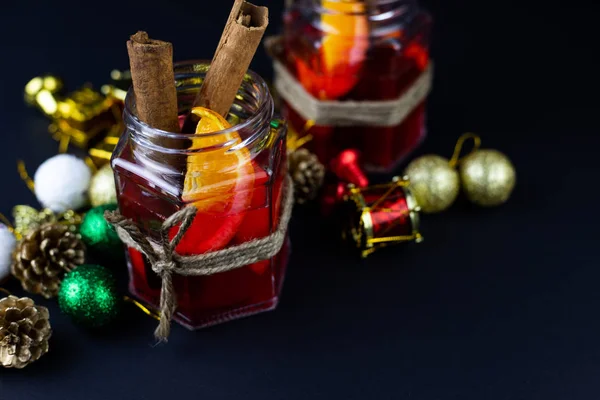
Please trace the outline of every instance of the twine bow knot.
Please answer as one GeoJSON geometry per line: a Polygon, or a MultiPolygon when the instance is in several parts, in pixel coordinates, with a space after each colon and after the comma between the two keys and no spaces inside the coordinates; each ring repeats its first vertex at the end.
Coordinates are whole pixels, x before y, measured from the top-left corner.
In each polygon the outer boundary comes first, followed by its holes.
{"type": "Polygon", "coordinates": [[[166,273],[171,273],[176,269],[176,265],[174,261],[172,260],[158,260],[153,266],[152,264],[152,269],[157,275],[161,276],[166,273]]]}
{"type": "Polygon", "coordinates": [[[117,212],[105,211],[105,219],[116,229],[117,233],[124,244],[139,251],[145,255],[151,265],[152,270],[161,277],[162,283],[160,299],[160,321],[155,333],[156,338],[161,341],[167,341],[170,331],[170,323],[177,304],[176,297],[172,281],[172,274],[176,274],[188,276],[206,276],[228,271],[270,258],[279,253],[285,241],[294,203],[293,194],[293,184],[289,175],[285,182],[281,216],[277,229],[269,236],[220,250],[193,256],[181,256],[174,251],[191,225],[197,213],[196,207],[189,206],[175,213],[163,222],[160,231],[160,243],[154,242],[143,234],[133,220],[127,219],[117,212]],[[170,234],[177,225],[180,225],[174,237],[170,239],[170,234]]]}

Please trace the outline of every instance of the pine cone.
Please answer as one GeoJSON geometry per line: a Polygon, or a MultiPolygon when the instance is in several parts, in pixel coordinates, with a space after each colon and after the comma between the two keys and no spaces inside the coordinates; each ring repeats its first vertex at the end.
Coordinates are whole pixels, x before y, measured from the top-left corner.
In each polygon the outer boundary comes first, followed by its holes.
{"type": "Polygon", "coordinates": [[[314,154],[305,149],[299,149],[289,155],[289,168],[291,176],[294,182],[295,190],[295,199],[298,204],[303,204],[311,200],[315,199],[323,183],[325,174],[325,168],[314,154]]]}
{"type": "Polygon", "coordinates": [[[60,283],[65,273],[72,270],[77,266],[83,264],[85,255],[85,248],[80,235],[71,232],[67,225],[57,224],[49,224],[36,229],[26,236],[19,244],[16,250],[12,268],[13,275],[21,281],[23,289],[34,294],[40,294],[46,298],[51,298],[58,294],[60,283]]]}
{"type": "Polygon", "coordinates": [[[49,313],[46,307],[37,306],[30,298],[18,298],[14,296],[9,296],[0,300],[0,363],[3,367],[20,369],[37,360],[48,351],[48,341],[52,333],[49,321],[49,313]]]}

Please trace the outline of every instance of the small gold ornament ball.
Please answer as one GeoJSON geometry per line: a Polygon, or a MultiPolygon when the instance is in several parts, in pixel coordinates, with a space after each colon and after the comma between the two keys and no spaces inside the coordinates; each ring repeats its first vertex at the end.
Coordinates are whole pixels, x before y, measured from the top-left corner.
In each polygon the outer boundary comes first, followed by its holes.
{"type": "Polygon", "coordinates": [[[460,165],[460,173],[463,189],[470,201],[478,205],[488,207],[501,205],[508,200],[516,184],[516,174],[514,166],[508,158],[500,152],[495,150],[480,150],[464,158],[460,165]]]}
{"type": "Polygon", "coordinates": [[[110,164],[106,164],[96,172],[91,181],[89,191],[89,196],[92,207],[97,207],[105,205],[116,204],[117,202],[117,196],[113,172],[110,164]]]}
{"type": "Polygon", "coordinates": [[[405,171],[405,175],[409,177],[411,190],[422,211],[426,213],[435,213],[443,211],[450,207],[456,199],[460,190],[460,184],[458,172],[450,166],[448,159],[435,155],[427,155],[419,158],[410,163],[405,171]]]}

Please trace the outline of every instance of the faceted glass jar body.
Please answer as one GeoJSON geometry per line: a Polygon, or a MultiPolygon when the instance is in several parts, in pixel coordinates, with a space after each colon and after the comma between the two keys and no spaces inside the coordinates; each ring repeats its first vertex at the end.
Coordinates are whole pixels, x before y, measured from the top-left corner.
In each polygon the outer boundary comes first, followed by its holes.
{"type": "MultiPolygon", "coordinates": [[[[156,130],[141,122],[136,115],[135,97],[131,91],[127,96],[124,120],[126,127],[112,159],[117,185],[120,213],[135,222],[143,233],[158,242],[161,223],[172,214],[191,204],[198,208],[197,215],[176,251],[182,255],[202,254],[270,235],[278,226],[286,169],[285,124],[273,119],[273,101],[266,84],[258,75],[248,72],[228,117],[233,128],[207,135],[177,134],[156,130]],[[202,184],[188,185],[191,172],[198,175],[202,184]]],[[[212,276],[174,276],[173,281],[178,303],[175,320],[192,330],[275,308],[283,282],[289,247],[289,240],[279,254],[271,259],[212,276]]],[[[158,308],[161,282],[143,255],[130,247],[127,252],[130,277],[130,291],[135,297],[154,308],[158,308]]],[[[181,122],[190,108],[208,69],[208,63],[190,62],[175,65],[175,73],[181,122]]]]}
{"type": "MultiPolygon", "coordinates": [[[[431,20],[428,14],[418,8],[415,0],[295,0],[288,8],[284,17],[284,63],[302,86],[314,97],[320,100],[355,101],[381,101],[397,99],[413,85],[429,66],[429,36],[431,20]]],[[[398,126],[364,126],[342,127],[316,126],[310,129],[313,139],[309,146],[323,162],[328,162],[342,150],[355,147],[363,152],[363,161],[367,170],[386,172],[393,170],[422,140],[426,134],[425,119],[425,103],[423,99],[398,126]]],[[[283,100],[284,116],[295,130],[302,132],[306,122],[292,106],[283,100]]]]}

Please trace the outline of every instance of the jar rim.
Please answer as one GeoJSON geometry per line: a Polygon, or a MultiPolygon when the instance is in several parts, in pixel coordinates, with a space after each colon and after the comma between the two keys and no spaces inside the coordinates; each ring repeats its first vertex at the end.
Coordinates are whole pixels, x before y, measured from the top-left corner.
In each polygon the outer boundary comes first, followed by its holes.
{"type": "MultiPolygon", "coordinates": [[[[265,94],[260,100],[260,104],[252,116],[240,123],[223,130],[217,131],[211,133],[203,134],[203,137],[213,137],[230,134],[247,128],[260,121],[264,114],[269,108],[273,109],[273,103],[269,88],[265,80],[259,75],[252,70],[248,70],[245,75],[251,78],[252,82],[258,85],[261,93],[265,94]]],[[[133,104],[135,97],[133,86],[128,89],[124,104],[124,110],[123,114],[125,124],[138,131],[150,131],[155,137],[167,139],[189,140],[195,137],[195,133],[177,133],[155,128],[142,121],[132,109],[133,104]]],[[[207,60],[187,60],[174,63],[175,76],[177,82],[177,68],[193,65],[205,65],[210,68],[211,61],[207,60]]]]}
{"type": "MultiPolygon", "coordinates": [[[[345,15],[349,16],[356,15],[366,15],[375,20],[394,17],[397,14],[402,14],[406,12],[406,8],[409,7],[413,8],[417,6],[416,0],[374,0],[373,5],[365,4],[364,11],[358,12],[347,12],[329,9],[326,5],[325,7],[320,0],[309,0],[315,3],[314,7],[321,13],[336,15],[345,15]],[[394,6],[397,8],[393,11],[388,10],[381,14],[375,13],[373,7],[386,7],[394,6]]],[[[347,3],[347,0],[327,0],[331,3],[347,3]]]]}
{"type": "Polygon", "coordinates": [[[366,3],[360,2],[364,7],[357,9],[336,9],[335,4],[343,4],[348,0],[328,0],[326,3],[320,0],[295,0],[290,3],[287,8],[288,12],[295,10],[303,14],[309,19],[311,24],[320,31],[338,36],[346,36],[314,14],[345,17],[364,17],[369,25],[368,33],[361,34],[359,37],[379,39],[388,35],[400,29],[400,26],[409,24],[413,19],[424,11],[419,5],[418,0],[375,0],[366,3]]]}

